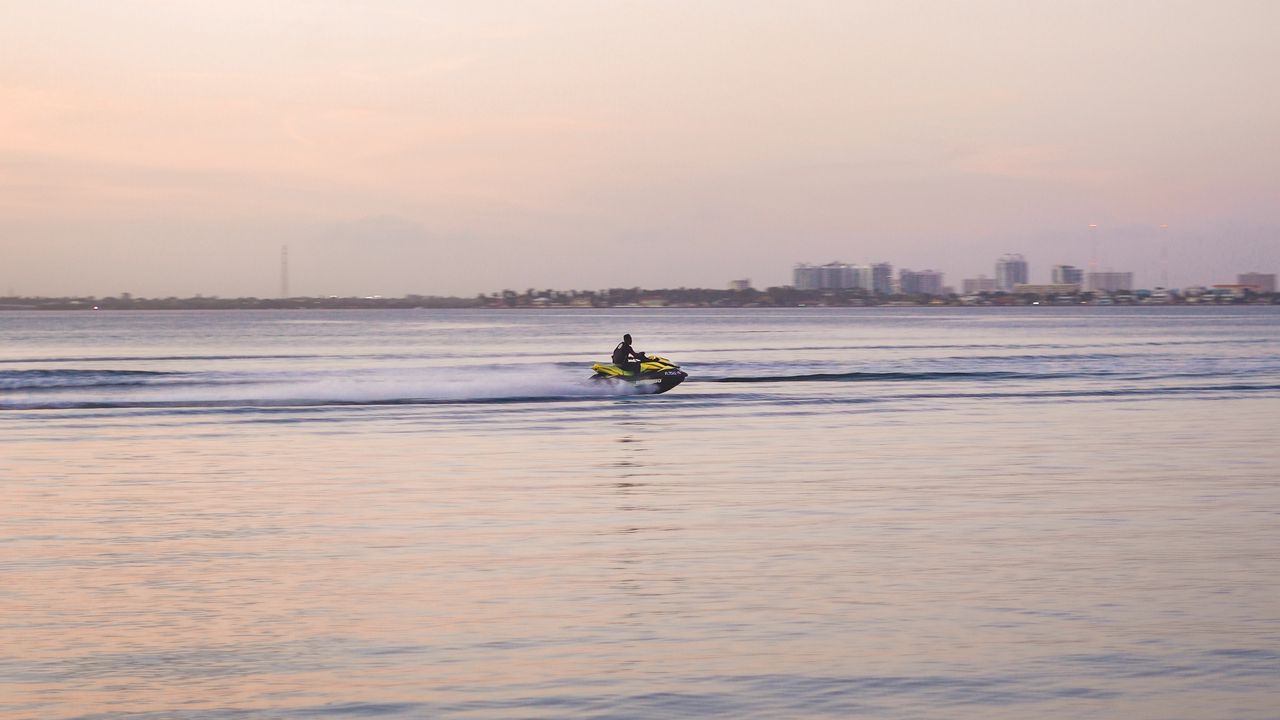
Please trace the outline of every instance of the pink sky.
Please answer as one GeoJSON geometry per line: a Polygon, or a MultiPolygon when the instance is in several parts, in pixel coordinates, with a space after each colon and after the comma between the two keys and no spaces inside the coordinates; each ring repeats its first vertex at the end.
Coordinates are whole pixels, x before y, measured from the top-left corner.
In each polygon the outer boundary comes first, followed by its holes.
{"type": "Polygon", "coordinates": [[[293,291],[300,294],[472,294],[510,287],[723,286],[730,278],[751,277],[757,286],[786,283],[794,261],[880,262],[946,271],[950,282],[991,270],[1004,251],[1026,254],[1035,280],[1047,280],[1051,263],[1088,264],[1087,224],[1100,226],[1100,263],[1157,283],[1160,244],[1167,243],[1172,284],[1229,281],[1241,270],[1280,271],[1280,5],[1273,2],[328,2],[64,1],[0,4],[0,290],[22,294],[275,295],[280,245],[290,245],[293,291]]]}

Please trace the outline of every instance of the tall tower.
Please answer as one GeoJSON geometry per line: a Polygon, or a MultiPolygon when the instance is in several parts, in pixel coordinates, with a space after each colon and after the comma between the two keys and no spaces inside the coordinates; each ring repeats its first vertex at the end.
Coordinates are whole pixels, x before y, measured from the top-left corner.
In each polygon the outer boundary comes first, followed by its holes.
{"type": "Polygon", "coordinates": [[[289,290],[288,263],[288,246],[283,244],[281,248],[280,275],[280,297],[283,299],[290,297],[289,290]]]}
{"type": "Polygon", "coordinates": [[[872,288],[874,292],[885,295],[889,295],[893,294],[893,282],[892,267],[890,263],[886,262],[873,264],[871,269],[872,275],[872,288]]]}
{"type": "Polygon", "coordinates": [[[997,261],[995,269],[995,278],[998,289],[1007,292],[1012,291],[1015,285],[1027,283],[1028,279],[1027,262],[1021,254],[1011,253],[1003,256],[997,261]]]}

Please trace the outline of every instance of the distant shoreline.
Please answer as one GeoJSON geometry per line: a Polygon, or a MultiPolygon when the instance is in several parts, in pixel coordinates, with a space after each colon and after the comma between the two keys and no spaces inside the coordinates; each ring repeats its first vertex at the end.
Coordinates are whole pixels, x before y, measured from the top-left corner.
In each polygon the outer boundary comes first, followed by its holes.
{"type": "Polygon", "coordinates": [[[1132,294],[1063,298],[1043,298],[1032,296],[997,295],[988,297],[923,297],[910,299],[853,297],[735,298],[716,298],[699,301],[666,299],[616,303],[596,297],[575,297],[566,302],[540,298],[513,298],[487,297],[483,299],[417,297],[395,298],[300,298],[277,299],[240,298],[171,298],[157,299],[135,298],[0,298],[0,312],[99,311],[167,311],[340,310],[414,309],[453,310],[583,310],[676,309],[767,309],[935,307],[988,307],[992,308],[1045,306],[1060,307],[1143,307],[1253,305],[1280,305],[1280,292],[1242,297],[1215,295],[1187,296],[1153,299],[1149,296],[1132,294]]]}
{"type": "Polygon", "coordinates": [[[0,296],[0,310],[29,311],[70,310],[261,310],[439,309],[540,310],[546,309],[709,308],[897,307],[979,306],[988,307],[1048,305],[1055,306],[1097,305],[1101,306],[1168,305],[1280,304],[1280,294],[1242,285],[1221,285],[1212,287],[1165,288],[1105,291],[1063,290],[1072,286],[1035,286],[1038,292],[1028,292],[1032,286],[1023,287],[1023,292],[987,292],[966,294],[878,293],[862,288],[826,289],[798,289],[791,286],[733,289],[685,288],[648,289],[637,287],[585,291],[579,290],[529,289],[521,293],[510,289],[468,297],[409,294],[401,297],[377,296],[296,296],[277,298],[203,296],[147,298],[125,293],[110,297],[82,296],[46,297],[0,296]]]}

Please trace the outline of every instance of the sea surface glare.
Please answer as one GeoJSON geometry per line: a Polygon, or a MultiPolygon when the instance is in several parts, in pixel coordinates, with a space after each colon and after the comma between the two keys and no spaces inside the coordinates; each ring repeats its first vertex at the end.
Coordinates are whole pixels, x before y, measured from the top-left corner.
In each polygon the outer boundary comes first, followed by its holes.
{"type": "Polygon", "coordinates": [[[1280,307],[1167,307],[552,311],[0,312],[0,718],[1188,718],[1280,718],[1280,307]],[[639,396],[586,381],[625,331],[645,350],[680,362],[691,378],[665,395],[639,396]]]}

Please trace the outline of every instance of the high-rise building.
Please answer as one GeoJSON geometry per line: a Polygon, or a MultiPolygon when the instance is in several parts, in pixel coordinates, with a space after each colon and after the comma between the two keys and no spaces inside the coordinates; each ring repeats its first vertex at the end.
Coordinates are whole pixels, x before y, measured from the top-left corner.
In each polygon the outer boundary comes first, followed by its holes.
{"type": "Polygon", "coordinates": [[[1061,264],[1053,266],[1052,271],[1052,284],[1069,284],[1082,285],[1084,280],[1084,270],[1080,268],[1070,265],[1061,264]]]}
{"type": "Polygon", "coordinates": [[[1003,256],[997,261],[995,269],[995,278],[998,289],[1007,292],[1011,291],[1015,285],[1027,283],[1028,275],[1027,262],[1021,254],[1011,253],[1003,256]]]}
{"type": "Polygon", "coordinates": [[[854,266],[839,262],[832,262],[819,266],[815,266],[804,263],[796,265],[793,271],[794,287],[801,290],[836,289],[846,289],[858,287],[858,269],[854,266]]]}
{"type": "Polygon", "coordinates": [[[859,265],[853,265],[851,268],[851,281],[850,288],[871,291],[873,290],[873,271],[871,267],[859,265]]]}
{"type": "Polygon", "coordinates": [[[967,295],[971,295],[984,292],[988,293],[992,293],[997,291],[996,279],[981,275],[976,278],[967,278],[962,280],[962,285],[963,293],[967,295]]]}
{"type": "Polygon", "coordinates": [[[1272,293],[1276,292],[1276,274],[1251,272],[1247,273],[1242,273],[1237,276],[1237,284],[1247,286],[1251,286],[1259,293],[1272,293]]]}
{"type": "Polygon", "coordinates": [[[796,289],[801,290],[816,290],[821,288],[822,273],[820,268],[804,263],[800,263],[795,266],[793,272],[793,284],[796,289]]]}
{"type": "Polygon", "coordinates": [[[1092,271],[1085,274],[1085,291],[1104,291],[1108,292],[1133,290],[1133,272],[1092,271]]]}
{"type": "Polygon", "coordinates": [[[820,267],[821,275],[820,288],[825,289],[845,289],[853,286],[853,269],[850,265],[839,262],[831,262],[820,267]]]}
{"type": "Polygon", "coordinates": [[[889,295],[893,293],[893,281],[892,264],[885,262],[876,263],[871,266],[871,289],[876,293],[885,295],[889,295]]]}
{"type": "Polygon", "coordinates": [[[907,294],[943,295],[943,273],[931,270],[917,271],[912,271],[908,269],[902,269],[899,274],[899,285],[902,293],[907,294]]]}
{"type": "Polygon", "coordinates": [[[751,283],[750,279],[739,279],[730,281],[729,286],[729,290],[737,292],[744,292],[751,289],[751,283]]]}
{"type": "Polygon", "coordinates": [[[793,271],[793,286],[801,290],[814,290],[859,289],[888,295],[893,293],[892,266],[888,263],[879,263],[868,266],[862,265],[855,265],[839,262],[832,262],[820,266],[816,266],[805,263],[796,264],[793,271]]]}

